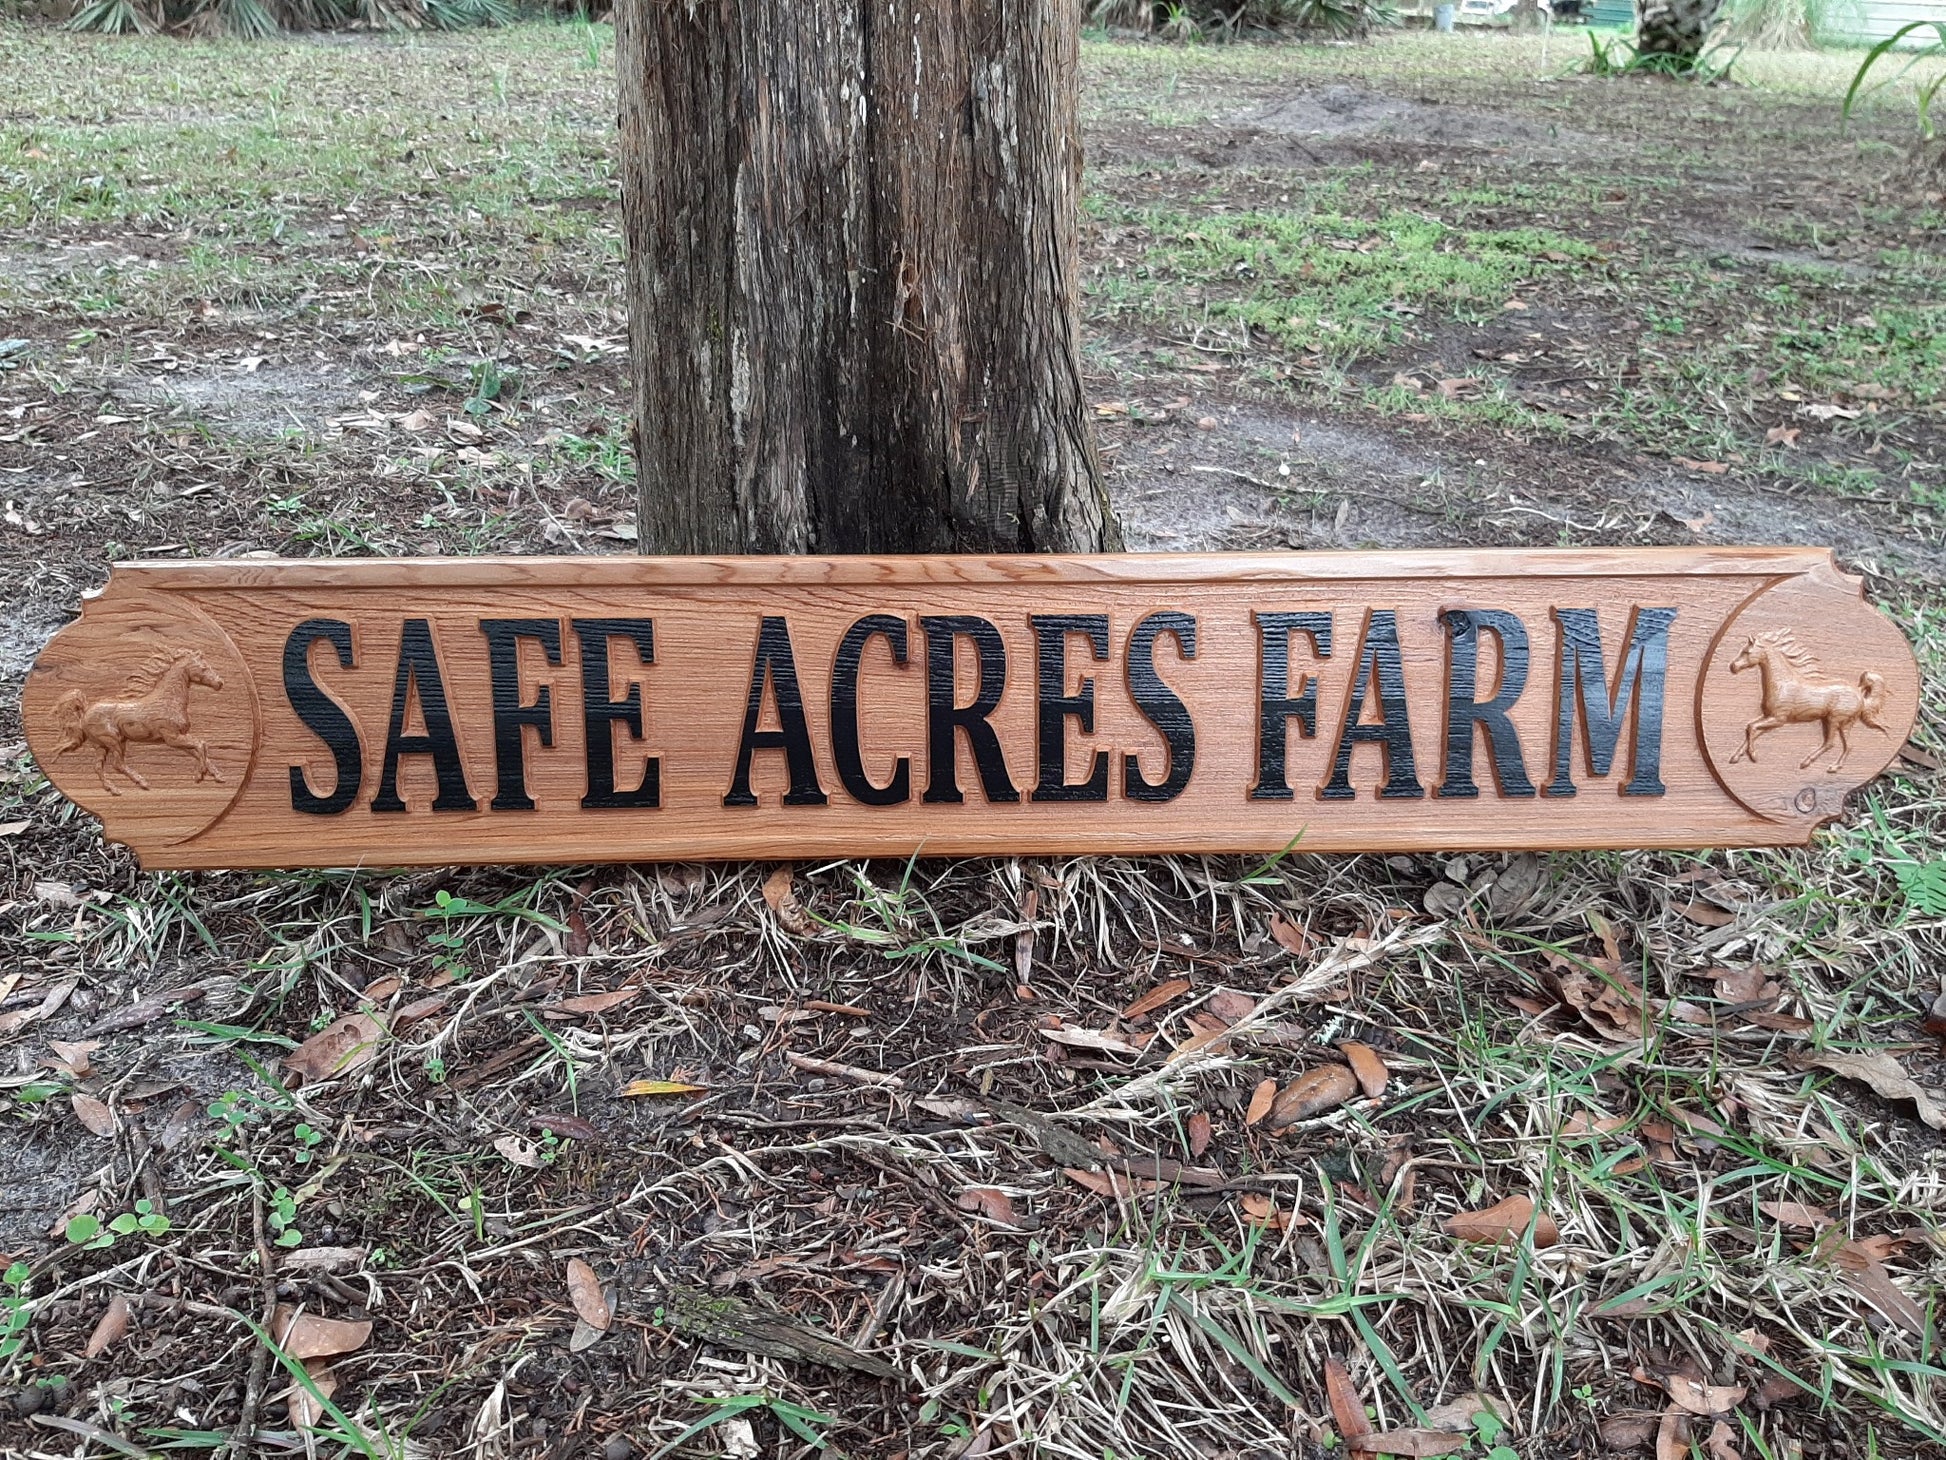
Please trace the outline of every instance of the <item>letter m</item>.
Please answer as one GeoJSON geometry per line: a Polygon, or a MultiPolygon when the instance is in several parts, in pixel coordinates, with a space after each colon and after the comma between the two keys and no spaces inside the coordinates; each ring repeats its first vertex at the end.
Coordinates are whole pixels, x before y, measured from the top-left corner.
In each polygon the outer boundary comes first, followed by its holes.
{"type": "Polygon", "coordinates": [[[1559,631],[1559,676],[1555,702],[1557,723],[1552,778],[1544,794],[1569,798],[1577,793],[1571,778],[1577,709],[1583,722],[1589,774],[1596,778],[1609,776],[1624,727],[1630,727],[1629,777],[1620,794],[1627,796],[1662,796],[1666,790],[1659,777],[1670,630],[1678,614],[1675,608],[1637,608],[1632,617],[1627,645],[1611,685],[1607,678],[1598,618],[1595,609],[1554,609],[1559,631]]]}

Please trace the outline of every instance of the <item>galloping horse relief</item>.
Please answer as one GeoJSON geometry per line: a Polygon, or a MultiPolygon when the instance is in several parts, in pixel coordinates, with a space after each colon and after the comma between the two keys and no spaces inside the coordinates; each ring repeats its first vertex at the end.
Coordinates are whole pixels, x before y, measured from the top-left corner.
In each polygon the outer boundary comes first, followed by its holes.
{"type": "Polygon", "coordinates": [[[125,698],[99,700],[90,706],[78,691],[68,691],[55,704],[55,718],[63,736],[55,751],[61,755],[90,745],[100,754],[100,783],[112,796],[123,794],[110,780],[109,771],[114,770],[145,791],[151,783],[124,761],[129,743],[157,743],[183,751],[196,758],[198,782],[208,778],[221,783],[226,779],[209,758],[206,741],[189,735],[191,689],[197,685],[220,691],[224,681],[197,651],[177,649],[154,661],[153,667],[124,687],[125,698]]]}
{"type": "Polygon", "coordinates": [[[1795,642],[1788,630],[1774,630],[1751,637],[1730,666],[1732,674],[1756,668],[1762,680],[1761,714],[1745,726],[1743,747],[1731,756],[1731,762],[1756,761],[1756,739],[1769,731],[1793,724],[1822,723],[1824,742],[1799,764],[1804,770],[1837,747],[1838,757],[1826,767],[1829,773],[1839,772],[1850,752],[1847,731],[1858,722],[1883,733],[1887,730],[1880,718],[1886,698],[1886,681],[1880,673],[1864,671],[1856,686],[1830,682],[1820,675],[1817,660],[1795,642]]]}

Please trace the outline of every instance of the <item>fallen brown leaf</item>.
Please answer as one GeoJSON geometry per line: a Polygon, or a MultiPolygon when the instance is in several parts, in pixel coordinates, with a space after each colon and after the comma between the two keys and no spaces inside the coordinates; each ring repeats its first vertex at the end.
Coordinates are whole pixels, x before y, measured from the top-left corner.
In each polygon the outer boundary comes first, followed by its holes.
{"type": "Polygon", "coordinates": [[[343,1017],[308,1039],[284,1059],[285,1065],[310,1081],[319,1081],[353,1073],[374,1060],[385,1031],[378,1021],[368,1014],[356,1013],[343,1017]]]}
{"type": "Polygon", "coordinates": [[[1260,1193],[1249,1193],[1241,1196],[1239,1203],[1252,1226],[1264,1227],[1274,1231],[1284,1231],[1289,1224],[1289,1215],[1279,1210],[1270,1196],[1260,1193]]]}
{"type": "Polygon", "coordinates": [[[1735,921],[1735,914],[1705,899],[1690,899],[1677,911],[1686,919],[1705,927],[1716,928],[1727,926],[1735,921]]]}
{"type": "Polygon", "coordinates": [[[1340,1042],[1338,1047],[1348,1060],[1351,1068],[1366,1096],[1376,1099],[1383,1095],[1389,1080],[1389,1071],[1381,1056],[1368,1045],[1355,1041],[1340,1042]]]}
{"type": "Polygon", "coordinates": [[[543,1006],[543,1014],[587,1015],[600,1013],[628,1002],[639,996],[640,989],[628,988],[606,992],[566,998],[543,1006]]]}
{"type": "Polygon", "coordinates": [[[69,1041],[50,1040],[50,1049],[59,1066],[76,1079],[85,1079],[92,1073],[91,1054],[100,1047],[100,1040],[69,1041]]]}
{"type": "Polygon", "coordinates": [[[1095,1051],[1129,1055],[1142,1054],[1142,1047],[1118,1036],[1101,1031],[1064,1027],[1039,1030],[1041,1037],[1058,1044],[1095,1051]]]}
{"type": "Polygon", "coordinates": [[[1714,1424],[1705,1445],[1710,1460],[1744,1460],[1735,1443],[1735,1433],[1727,1423],[1718,1419],[1714,1424]]]}
{"type": "Polygon", "coordinates": [[[787,862],[773,871],[763,884],[762,894],[778,923],[785,931],[796,936],[809,936],[817,931],[816,925],[809,917],[794,890],[794,868],[787,862]]]}
{"type": "Polygon", "coordinates": [[[1536,1215],[1535,1203],[1527,1195],[1517,1194],[1505,1198],[1487,1208],[1459,1213],[1445,1220],[1441,1225],[1447,1234],[1463,1241],[1502,1244],[1518,1242],[1525,1236],[1531,1221],[1536,1247],[1551,1247],[1559,1241],[1560,1233],[1556,1222],[1545,1211],[1536,1215]]]}
{"type": "Polygon", "coordinates": [[[327,1359],[306,1360],[302,1365],[310,1385],[295,1384],[286,1392],[290,1424],[302,1430],[320,1424],[327,1412],[323,1404],[334,1397],[338,1388],[338,1382],[327,1359]]]}
{"type": "Polygon", "coordinates": [[[1766,1201],[1758,1203],[1758,1210],[1787,1226],[1797,1226],[1817,1230],[1834,1224],[1835,1219],[1822,1209],[1795,1201],[1766,1201]]]}
{"type": "Polygon", "coordinates": [[[1153,1012],[1189,991],[1191,984],[1187,978],[1174,978],[1154,986],[1127,1006],[1122,1012],[1122,1017],[1131,1019],[1153,1012]]]}
{"type": "Polygon", "coordinates": [[[114,1136],[120,1126],[108,1104],[93,1096],[78,1093],[71,1096],[71,1108],[78,1121],[95,1136],[106,1138],[114,1136]]]}
{"type": "Polygon", "coordinates": [[[1677,464],[1689,469],[1709,474],[1727,474],[1729,467],[1727,463],[1698,460],[1680,456],[1676,458],[1677,464]]]}
{"type": "Polygon", "coordinates": [[[1687,1460],[1690,1452],[1688,1416],[1677,1406],[1671,1405],[1662,1415],[1656,1434],[1656,1460],[1687,1460]]]}
{"type": "Polygon", "coordinates": [[[1254,1089],[1245,1113],[1245,1126],[1256,1126],[1269,1114],[1277,1095],[1278,1087],[1276,1079],[1266,1077],[1254,1089]]]}
{"type": "Polygon", "coordinates": [[[614,1311],[598,1277],[590,1265],[580,1258],[570,1258],[566,1265],[566,1280],[569,1297],[578,1316],[592,1328],[606,1333],[613,1320],[614,1311]]]}
{"type": "Polygon", "coordinates": [[[1742,1385],[1713,1385],[1682,1372],[1674,1372],[1661,1379],[1663,1388],[1675,1404],[1688,1413],[1705,1416],[1727,1414],[1747,1398],[1748,1388],[1742,1385]]]}
{"type": "Polygon", "coordinates": [[[1846,1242],[1836,1251],[1836,1261],[1843,1283],[1889,1320],[1922,1338],[1928,1334],[1925,1312],[1894,1281],[1875,1250],[1864,1242],[1846,1242]]]}
{"type": "Polygon", "coordinates": [[[1199,1110],[1191,1114],[1187,1122],[1188,1149],[1192,1159],[1200,1158],[1207,1150],[1213,1138],[1212,1124],[1209,1116],[1204,1112],[1199,1110]]]}
{"type": "Polygon", "coordinates": [[[1865,1083],[1887,1100],[1908,1100],[1913,1103],[1921,1120],[1932,1129],[1946,1130],[1946,1113],[1906,1072],[1890,1054],[1881,1051],[1868,1054],[1838,1053],[1829,1052],[1810,1057],[1808,1062],[1838,1075],[1865,1083]]]}
{"type": "Polygon", "coordinates": [[[1296,957],[1308,957],[1314,949],[1315,941],[1304,927],[1289,920],[1280,913],[1273,913],[1268,925],[1272,938],[1287,952],[1296,957]]]}
{"type": "Polygon", "coordinates": [[[1222,1024],[1226,1029],[1255,1014],[1258,1002],[1250,996],[1234,990],[1222,989],[1212,994],[1205,1004],[1206,1011],[1222,1024]]]}
{"type": "Polygon", "coordinates": [[[372,1322],[339,1320],[297,1310],[292,1304],[280,1303],[275,1310],[270,1332],[277,1346],[294,1360],[327,1358],[358,1351],[369,1341],[373,1326],[372,1322]]]}
{"type": "Polygon", "coordinates": [[[643,1078],[631,1081],[619,1092],[626,1097],[654,1097],[685,1096],[707,1093],[709,1087],[683,1080],[643,1078]]]}
{"type": "Polygon", "coordinates": [[[1463,1452],[1472,1446],[1472,1437],[1462,1433],[1430,1429],[1408,1429],[1367,1434],[1358,1441],[1355,1452],[1373,1454],[1418,1457],[1441,1456],[1463,1452]]]}
{"type": "Polygon", "coordinates": [[[961,1211],[975,1213],[1001,1225],[1015,1227],[1019,1226],[1011,1199],[1003,1190],[993,1187],[974,1186],[965,1188],[956,1199],[955,1204],[961,1211]]]}
{"type": "Polygon", "coordinates": [[[1279,1093],[1273,1102],[1269,1116],[1271,1129],[1281,1129],[1318,1116],[1337,1108],[1357,1094],[1359,1089],[1357,1078],[1346,1065],[1327,1064],[1308,1071],[1296,1078],[1279,1093]]]}
{"type": "Polygon", "coordinates": [[[84,1357],[88,1359],[96,1358],[122,1340],[130,1327],[131,1311],[127,1298],[121,1293],[113,1295],[93,1330],[84,1350],[84,1357]]]}
{"type": "Polygon", "coordinates": [[[1626,1451],[1645,1447],[1655,1440],[1661,1417],[1655,1413],[1643,1411],[1624,1411],[1607,1416],[1600,1422],[1599,1432],[1603,1445],[1609,1450],[1626,1451]]]}
{"type": "Polygon", "coordinates": [[[1359,1442],[1371,1433],[1371,1426],[1367,1418],[1362,1400],[1343,1362],[1335,1355],[1328,1355],[1323,1363],[1325,1387],[1334,1422],[1349,1451],[1360,1448],[1359,1442]]]}

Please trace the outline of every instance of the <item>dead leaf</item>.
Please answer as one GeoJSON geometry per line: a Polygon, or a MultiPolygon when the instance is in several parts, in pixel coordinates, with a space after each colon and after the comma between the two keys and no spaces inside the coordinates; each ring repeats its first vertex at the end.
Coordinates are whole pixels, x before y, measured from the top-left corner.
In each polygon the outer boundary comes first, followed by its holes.
{"type": "Polygon", "coordinates": [[[1119,1172],[1100,1172],[1077,1168],[1063,1168],[1063,1174],[1078,1185],[1098,1195],[1112,1197],[1152,1193],[1160,1189],[1159,1181],[1136,1179],[1119,1172]]]}
{"type": "Polygon", "coordinates": [[[92,1071],[90,1055],[101,1046],[99,1040],[70,1041],[50,1040],[50,1047],[61,1068],[77,1079],[86,1079],[92,1071]]]}
{"type": "Polygon", "coordinates": [[[1347,1066],[1328,1064],[1312,1069],[1299,1076],[1283,1089],[1273,1102],[1268,1121],[1272,1129],[1281,1129],[1336,1109],[1357,1094],[1359,1089],[1357,1078],[1347,1066]]]}
{"type": "Polygon", "coordinates": [[[1011,1199],[1005,1191],[994,1187],[974,1186],[963,1189],[954,1203],[960,1210],[977,1214],[993,1222],[1010,1227],[1019,1226],[1011,1199]]]}
{"type": "Polygon", "coordinates": [[[434,416],[423,408],[407,414],[400,418],[399,424],[403,430],[411,432],[422,432],[433,429],[436,423],[434,416]]]}
{"type": "Polygon", "coordinates": [[[1442,1456],[1466,1451],[1472,1444],[1472,1437],[1467,1434],[1430,1429],[1410,1429],[1366,1434],[1360,1439],[1356,1447],[1358,1453],[1417,1457],[1442,1456]]]}
{"type": "Polygon", "coordinates": [[[1316,944],[1306,929],[1284,917],[1281,913],[1273,913],[1269,921],[1269,930],[1272,937],[1283,949],[1295,957],[1309,957],[1316,944]]]}
{"type": "Polygon", "coordinates": [[[794,891],[794,870],[791,864],[785,863],[773,871],[763,884],[763,896],[780,926],[788,933],[797,936],[810,936],[817,931],[816,925],[809,917],[794,891]]]}
{"type": "Polygon", "coordinates": [[[1683,1410],[1691,1414],[1707,1416],[1727,1414],[1747,1398],[1748,1388],[1742,1385],[1714,1385],[1681,1372],[1674,1372],[1663,1378],[1661,1382],[1670,1399],[1683,1410]]]}
{"type": "Polygon", "coordinates": [[[1365,1043],[1344,1040],[1338,1047],[1348,1060],[1352,1070],[1366,1096],[1376,1099],[1383,1095],[1389,1080],[1389,1071],[1380,1055],[1365,1043]]]}
{"type": "Polygon", "coordinates": [[[1274,1231],[1283,1231],[1290,1225],[1291,1215],[1279,1210],[1269,1196],[1261,1193],[1248,1193],[1240,1197],[1240,1204],[1251,1225],[1274,1231]]]}
{"type": "Polygon", "coordinates": [[[131,1319],[130,1305],[124,1295],[118,1293],[113,1295],[86,1344],[83,1356],[88,1359],[96,1358],[119,1342],[127,1334],[131,1319]]]}
{"type": "Polygon", "coordinates": [[[17,820],[0,823],[0,839],[10,838],[20,834],[29,828],[30,822],[17,820]]]}
{"type": "Polygon", "coordinates": [[[1053,1042],[1072,1047],[1116,1054],[1137,1055],[1142,1053],[1142,1047],[1112,1034],[1101,1031],[1064,1027],[1039,1030],[1041,1037],[1053,1042]]]}
{"type": "Polygon", "coordinates": [[[590,1265],[578,1257],[569,1259],[566,1265],[566,1279],[569,1296],[576,1312],[586,1324],[605,1333],[613,1321],[614,1311],[599,1279],[590,1265]]]}
{"type": "Polygon", "coordinates": [[[1599,1424],[1599,1433],[1604,1447],[1610,1450],[1625,1451],[1644,1448],[1656,1438],[1660,1417],[1655,1413],[1643,1411],[1626,1411],[1607,1416],[1599,1424]]]}
{"type": "Polygon", "coordinates": [[[1656,1434],[1656,1460],[1687,1460],[1690,1452],[1688,1416],[1677,1406],[1671,1405],[1662,1415],[1656,1434]]]}
{"type": "Polygon", "coordinates": [[[1247,1107],[1245,1117],[1245,1127],[1254,1127],[1269,1114],[1277,1095],[1278,1085],[1274,1078],[1266,1078],[1255,1087],[1247,1107]]]}
{"type": "Polygon", "coordinates": [[[1473,377],[1438,379],[1437,386],[1439,394],[1447,400],[1473,399],[1483,392],[1484,383],[1481,379],[1473,377]]]}
{"type": "Polygon", "coordinates": [[[1535,1246],[1544,1248],[1556,1245],[1560,1236],[1558,1225],[1545,1211],[1536,1216],[1534,1200],[1525,1195],[1516,1193],[1486,1208],[1456,1214],[1442,1222],[1443,1231],[1462,1241],[1502,1244],[1518,1242],[1525,1236],[1531,1221],[1535,1246]]]}
{"type": "Polygon", "coordinates": [[[1920,1086],[1916,1084],[1891,1055],[1881,1051],[1869,1054],[1827,1053],[1811,1057],[1808,1062],[1841,1076],[1865,1083],[1887,1100],[1912,1100],[1921,1121],[1933,1129],[1946,1130],[1946,1114],[1920,1086]]]}
{"type": "Polygon", "coordinates": [[[1717,1420],[1706,1442],[1706,1449],[1710,1460],[1744,1460],[1735,1443],[1735,1433],[1727,1423],[1717,1420]]]}
{"type": "Polygon", "coordinates": [[[1758,1203],[1758,1210],[1787,1226],[1797,1226],[1817,1230],[1833,1225],[1835,1219],[1822,1209],[1795,1201],[1765,1201],[1758,1203]]]}
{"type": "Polygon", "coordinates": [[[1801,433],[1801,428],[1778,425],[1768,429],[1765,436],[1765,444],[1780,444],[1788,448],[1794,448],[1801,433]]]}
{"type": "Polygon", "coordinates": [[[685,1096],[708,1093],[709,1087],[684,1080],[643,1078],[631,1081],[619,1092],[626,1097],[654,1097],[685,1096]]]}
{"type": "Polygon", "coordinates": [[[1212,1141],[1213,1133],[1211,1120],[1207,1114],[1199,1110],[1191,1114],[1187,1122],[1188,1149],[1192,1159],[1200,1158],[1207,1150],[1212,1141]]]}
{"type": "Polygon", "coordinates": [[[293,1426],[301,1429],[318,1425],[327,1413],[322,1402],[333,1398],[338,1388],[338,1382],[326,1359],[312,1359],[302,1364],[310,1385],[296,1384],[286,1391],[289,1420],[293,1426]]]}
{"type": "Polygon", "coordinates": [[[1130,1004],[1122,1012],[1122,1017],[1131,1019],[1153,1012],[1189,991],[1191,984],[1187,978],[1173,978],[1153,987],[1130,1004]]]}
{"type": "Polygon", "coordinates": [[[114,1136],[119,1128],[118,1121],[108,1105],[96,1097],[78,1093],[71,1096],[71,1106],[76,1119],[95,1136],[106,1138],[114,1136]]]}
{"type": "Polygon", "coordinates": [[[328,1358],[358,1351],[369,1341],[373,1326],[370,1321],[350,1321],[333,1319],[298,1310],[287,1302],[276,1306],[270,1331],[276,1345],[290,1357],[299,1361],[318,1358],[328,1358]]]}
{"type": "Polygon", "coordinates": [[[1727,474],[1730,469],[1728,463],[1697,460],[1680,456],[1676,458],[1677,464],[1688,469],[1708,474],[1727,474]]]}
{"type": "Polygon", "coordinates": [[[640,995],[640,989],[629,988],[563,999],[543,1006],[543,1014],[583,1015],[597,1014],[631,1001],[640,995]]]}
{"type": "Polygon", "coordinates": [[[1205,1004],[1206,1010],[1226,1029],[1254,1015],[1257,1008],[1257,1002],[1253,997],[1235,990],[1221,989],[1212,994],[1205,1004]]]}
{"type": "Polygon", "coordinates": [[[1701,899],[1692,899],[1678,910],[1680,915],[1692,922],[1711,928],[1728,926],[1735,921],[1735,915],[1711,902],[1701,899]]]}
{"type": "Polygon", "coordinates": [[[535,1145],[518,1136],[509,1134],[496,1139],[492,1144],[495,1151],[511,1163],[527,1169],[541,1170],[545,1163],[535,1145]]]}
{"type": "Polygon", "coordinates": [[[1343,1362],[1334,1354],[1325,1358],[1323,1369],[1327,1396],[1334,1422],[1348,1450],[1358,1450],[1360,1441],[1372,1432],[1362,1400],[1343,1362]]]}
{"type": "Polygon", "coordinates": [[[581,1116],[565,1112],[538,1112],[528,1116],[528,1124],[562,1138],[593,1142],[600,1140],[600,1131],[592,1122],[581,1116]]]}
{"type": "Polygon", "coordinates": [[[309,1081],[319,1081],[353,1073],[373,1061],[385,1032],[376,1019],[363,1012],[343,1017],[308,1039],[283,1060],[285,1064],[309,1081]]]}
{"type": "Polygon", "coordinates": [[[1846,1242],[1836,1251],[1836,1261],[1844,1284],[1889,1320],[1922,1338],[1928,1334],[1925,1313],[1894,1281],[1878,1256],[1866,1242],[1846,1242]]]}

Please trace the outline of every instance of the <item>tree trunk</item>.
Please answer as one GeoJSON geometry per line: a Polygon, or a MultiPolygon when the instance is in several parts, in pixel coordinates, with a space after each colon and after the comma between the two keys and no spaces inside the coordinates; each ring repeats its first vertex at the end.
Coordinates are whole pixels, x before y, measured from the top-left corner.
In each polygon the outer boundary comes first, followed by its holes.
{"type": "Polygon", "coordinates": [[[1637,33],[1637,57],[1661,56],[1669,58],[1671,64],[1665,69],[1680,71],[1692,70],[1702,53],[1722,0],[1642,0],[1637,33]]]}
{"type": "Polygon", "coordinates": [[[1121,546],[1100,476],[1080,374],[1077,319],[1078,25],[1073,0],[636,0],[617,6],[621,145],[642,548],[665,553],[1108,550],[1121,546]]]}

